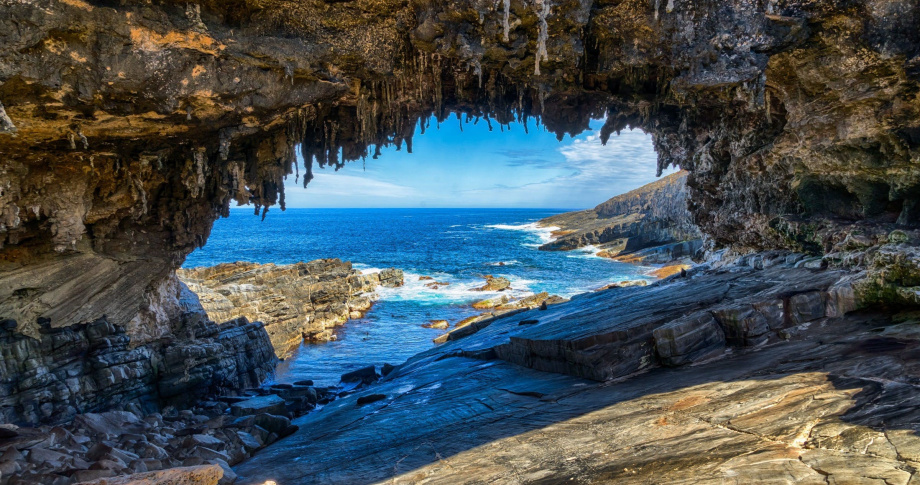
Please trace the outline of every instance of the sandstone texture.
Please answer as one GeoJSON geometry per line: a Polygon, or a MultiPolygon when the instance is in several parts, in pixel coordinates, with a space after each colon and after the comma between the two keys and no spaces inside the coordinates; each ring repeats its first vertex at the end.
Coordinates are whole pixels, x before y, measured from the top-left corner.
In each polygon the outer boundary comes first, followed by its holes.
{"type": "Polygon", "coordinates": [[[360,318],[372,305],[375,297],[373,293],[379,286],[394,287],[403,285],[402,270],[386,269],[378,273],[362,274],[349,263],[334,259],[323,259],[294,265],[257,264],[240,262],[200,268],[178,270],[178,275],[198,296],[209,317],[217,321],[225,321],[241,317],[262,322],[278,357],[284,357],[304,340],[313,341],[326,341],[334,338],[333,329],[351,319],[360,318]]]}
{"type": "Polygon", "coordinates": [[[294,421],[301,429],[280,445],[271,446],[234,469],[242,483],[260,483],[269,477],[281,484],[336,483],[819,483],[910,483],[918,469],[916,404],[920,396],[914,385],[920,346],[915,313],[890,314],[867,305],[858,284],[867,273],[803,267],[801,254],[769,253],[726,262],[718,268],[699,269],[643,287],[618,288],[577,296],[569,302],[497,318],[462,337],[414,357],[369,389],[336,401],[321,412],[294,421]],[[359,400],[372,393],[375,401],[357,407],[359,400]],[[420,406],[445,412],[418,413],[420,406]],[[323,456],[313,460],[295,461],[302,456],[323,456]]]}
{"type": "Polygon", "coordinates": [[[542,226],[560,228],[553,233],[558,238],[541,246],[540,250],[571,250],[591,245],[599,249],[598,255],[628,262],[656,264],[691,258],[702,246],[702,236],[687,208],[688,197],[687,172],[678,172],[624,194],[614,197],[592,209],[556,215],[539,221],[542,226]]]}

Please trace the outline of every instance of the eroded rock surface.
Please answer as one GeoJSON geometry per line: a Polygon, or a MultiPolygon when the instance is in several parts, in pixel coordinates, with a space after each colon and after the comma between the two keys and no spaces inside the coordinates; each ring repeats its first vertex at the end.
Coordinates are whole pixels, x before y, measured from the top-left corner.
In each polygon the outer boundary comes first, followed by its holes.
{"type": "Polygon", "coordinates": [[[869,309],[858,311],[864,294],[853,290],[854,273],[798,267],[776,254],[764,256],[757,270],[748,258],[714,271],[673,278],[646,287],[620,288],[578,296],[568,303],[499,318],[469,334],[410,359],[369,390],[341,399],[321,412],[295,421],[302,428],[281,446],[272,446],[235,469],[245,484],[272,478],[280,484],[335,483],[537,483],[541,482],[694,483],[909,483],[916,471],[919,440],[915,408],[920,396],[914,384],[920,363],[916,315],[889,316],[869,309]],[[367,393],[386,397],[359,407],[353,403],[367,393]],[[296,456],[316,456],[323,449],[322,460],[293,461],[296,456]],[[419,413],[419,406],[447,412],[419,413]]]}
{"type": "Polygon", "coordinates": [[[373,304],[375,290],[380,286],[394,287],[403,285],[403,275],[401,270],[388,269],[375,273],[363,274],[349,263],[334,259],[324,259],[290,265],[260,264],[238,262],[208,267],[178,270],[178,275],[199,297],[210,318],[217,321],[225,321],[240,317],[263,322],[277,356],[284,357],[304,340],[325,341],[334,338],[333,329],[351,319],[360,318],[373,304]]]}
{"type": "Polygon", "coordinates": [[[188,311],[184,313],[173,337],[137,345],[123,329],[104,318],[85,324],[54,328],[44,321],[38,339],[20,333],[14,320],[5,320],[0,331],[0,422],[26,424],[66,422],[79,413],[95,412],[131,406],[152,412],[167,404],[189,405],[206,396],[219,394],[223,391],[257,386],[273,372],[277,361],[263,325],[240,318],[218,325],[207,318],[194,295],[185,290],[184,306],[188,311]]]}

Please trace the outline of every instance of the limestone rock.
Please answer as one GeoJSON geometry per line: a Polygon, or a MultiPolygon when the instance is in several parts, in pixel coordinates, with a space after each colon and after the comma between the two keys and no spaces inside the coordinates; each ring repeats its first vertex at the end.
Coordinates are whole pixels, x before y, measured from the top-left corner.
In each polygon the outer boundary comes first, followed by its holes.
{"type": "Polygon", "coordinates": [[[372,305],[372,292],[379,286],[396,287],[403,283],[403,271],[394,269],[363,275],[349,263],[334,259],[323,259],[294,265],[255,264],[238,262],[211,267],[179,270],[178,275],[199,297],[210,318],[217,321],[225,321],[241,317],[264,323],[276,353],[280,357],[286,356],[304,340],[329,340],[333,337],[332,329],[352,318],[360,318],[372,305]]]}

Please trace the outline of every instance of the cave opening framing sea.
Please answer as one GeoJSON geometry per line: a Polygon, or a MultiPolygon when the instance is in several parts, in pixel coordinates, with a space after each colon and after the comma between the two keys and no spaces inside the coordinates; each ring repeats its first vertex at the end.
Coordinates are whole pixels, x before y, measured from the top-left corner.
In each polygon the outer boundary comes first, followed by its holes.
{"type": "Polygon", "coordinates": [[[469,304],[499,294],[471,290],[482,285],[484,274],[507,277],[512,283],[506,294],[517,297],[544,291],[566,297],[596,289],[615,281],[650,278],[648,268],[597,257],[593,246],[565,252],[541,251],[537,247],[551,239],[551,229],[538,226],[539,219],[568,211],[564,209],[293,209],[272,213],[263,222],[246,209],[231,210],[231,216],[217,221],[207,244],[190,255],[183,266],[187,268],[239,261],[284,264],[333,257],[352,262],[356,269],[367,272],[393,267],[405,271],[405,285],[399,288],[378,288],[378,301],[365,316],[337,328],[335,342],[304,343],[278,367],[274,382],[287,383],[310,379],[321,385],[336,385],[341,374],[369,365],[396,364],[435,345],[432,340],[445,331],[421,327],[430,320],[447,320],[452,324],[480,312],[469,304]],[[449,284],[435,289],[426,286],[422,275],[449,284]]]}

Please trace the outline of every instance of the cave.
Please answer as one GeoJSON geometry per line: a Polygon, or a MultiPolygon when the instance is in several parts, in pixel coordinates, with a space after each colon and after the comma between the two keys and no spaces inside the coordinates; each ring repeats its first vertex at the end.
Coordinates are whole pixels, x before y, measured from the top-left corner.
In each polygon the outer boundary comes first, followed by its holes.
{"type": "MultiPolygon", "coordinates": [[[[260,219],[285,209],[285,177],[309,184],[315,170],[377,158],[388,145],[411,151],[415,128],[455,117],[500,128],[513,123],[543,127],[560,137],[579,134],[602,117],[601,140],[632,127],[651,134],[660,172],[673,167],[686,170],[689,214],[703,235],[701,278],[675,282],[698,285],[695,300],[667,285],[647,290],[625,289],[609,308],[640,308],[657,292],[676,306],[666,327],[646,328],[644,346],[659,349],[660,368],[681,365],[704,354],[660,350],[685,330],[711,343],[720,335],[742,348],[772,341],[751,329],[768,329],[780,341],[802,339],[785,325],[858,314],[840,326],[855,335],[866,326],[909,322],[917,297],[920,178],[920,7],[912,0],[698,0],[484,0],[200,1],[35,0],[0,4],[0,422],[22,427],[68,423],[84,414],[127,408],[146,413],[189,404],[206,396],[260,385],[277,364],[259,321],[214,322],[191,310],[194,299],[175,274],[192,251],[206,244],[215,219],[227,216],[232,204],[249,204],[260,219]],[[723,308],[701,315],[709,291],[754,306],[727,316],[723,308]],[[738,333],[715,330],[727,320],[738,333]]],[[[892,468],[911,475],[920,459],[904,458],[915,432],[909,418],[862,415],[870,399],[890,399],[896,409],[910,409],[913,398],[892,397],[882,380],[915,386],[914,339],[896,333],[897,346],[855,346],[847,362],[869,374],[837,372],[824,379],[796,377],[793,350],[774,351],[787,357],[786,374],[753,379],[766,387],[803,386],[858,403],[853,412],[832,411],[866,436],[890,428],[890,451],[852,452],[848,438],[758,433],[796,451],[803,476],[844,466],[805,450],[802,439],[844,461],[893,460],[892,468]],[[875,347],[898,364],[885,371],[875,347]]],[[[647,369],[638,347],[609,347],[627,337],[601,328],[575,342],[536,336],[541,327],[514,321],[514,332],[537,332],[469,349],[451,341],[451,358],[520,366],[522,383],[575,378],[608,382],[647,369]]],[[[239,468],[241,480],[259,484],[277,475],[281,483],[402,479],[408,483],[437,475],[440,459],[416,460],[419,477],[366,464],[361,479],[327,470],[284,471],[288,456],[275,446],[265,459],[239,468]]],[[[557,461],[548,475],[528,475],[527,482],[577,476],[608,480],[657,476],[650,457],[640,456],[573,472],[557,461]]],[[[705,399],[725,404],[730,387],[757,394],[745,376],[708,363],[708,377],[686,379],[715,393],[705,399]]],[[[463,454],[491,443],[513,455],[513,437],[532,428],[483,432],[450,453],[463,454]]],[[[590,416],[605,411],[585,398],[546,427],[590,416]]],[[[609,401],[625,408],[649,395],[631,389],[609,401]]],[[[539,401],[557,391],[514,390],[505,394],[539,401]]],[[[662,374],[654,374],[659,393],[679,392],[662,374]]],[[[757,365],[759,353],[746,354],[736,370],[757,365]]],[[[673,470],[700,465],[692,457],[677,458],[673,470]]],[[[502,326],[475,329],[480,340],[502,326]]]]}

